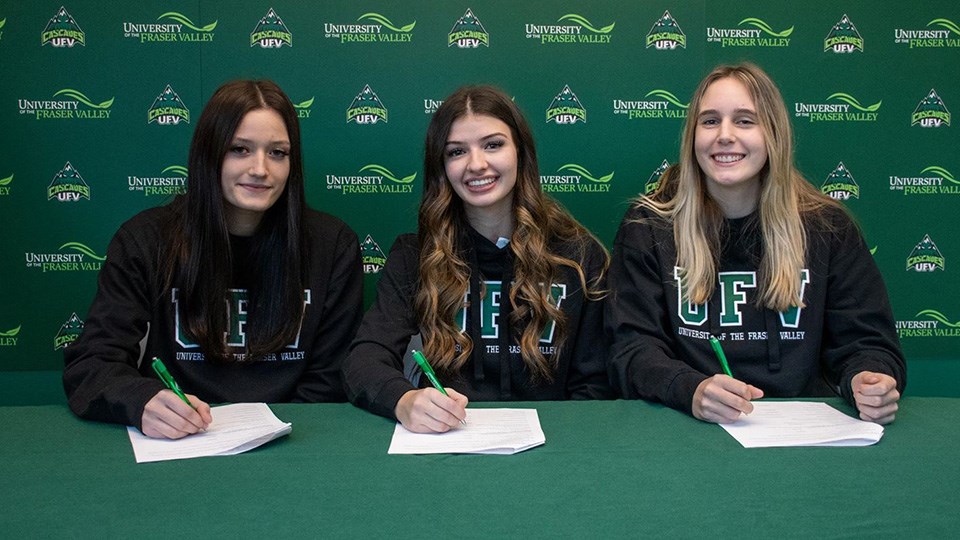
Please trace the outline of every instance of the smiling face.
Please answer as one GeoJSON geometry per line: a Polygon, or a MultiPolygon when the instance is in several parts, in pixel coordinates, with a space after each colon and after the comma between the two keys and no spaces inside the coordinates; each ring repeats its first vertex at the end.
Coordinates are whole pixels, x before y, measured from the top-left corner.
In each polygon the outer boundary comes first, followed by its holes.
{"type": "Polygon", "coordinates": [[[278,200],[285,188],[290,169],[290,153],[291,145],[285,124],[279,113],[269,108],[251,110],[243,118],[234,134],[223,160],[221,178],[225,213],[229,231],[233,234],[243,236],[253,235],[263,215],[278,200]]]}
{"type": "Polygon", "coordinates": [[[468,113],[453,121],[444,149],[444,165],[446,177],[454,191],[463,202],[466,215],[471,222],[478,218],[487,221],[494,216],[512,221],[512,193],[517,180],[518,152],[509,127],[505,122],[491,116],[468,113]]]}
{"type": "Polygon", "coordinates": [[[713,82],[707,89],[702,98],[698,115],[694,143],[697,160],[707,182],[707,190],[723,209],[727,217],[739,217],[752,211],[756,206],[760,191],[760,174],[767,161],[768,155],[763,130],[759,124],[755,103],[745,85],[735,78],[727,77],[713,82]]]}

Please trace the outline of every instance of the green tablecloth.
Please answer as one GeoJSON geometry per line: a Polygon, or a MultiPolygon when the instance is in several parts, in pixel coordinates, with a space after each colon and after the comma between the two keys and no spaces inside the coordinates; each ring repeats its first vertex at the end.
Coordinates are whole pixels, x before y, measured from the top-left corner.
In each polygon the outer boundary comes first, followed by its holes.
{"type": "MultiPolygon", "coordinates": [[[[565,538],[626,537],[855,537],[942,538],[960,535],[960,450],[958,446],[960,399],[904,398],[898,418],[875,447],[745,449],[718,426],[700,422],[675,411],[641,401],[555,402],[471,405],[537,408],[547,444],[513,456],[436,455],[430,456],[388,456],[393,423],[345,404],[271,406],[279,418],[294,424],[291,435],[240,456],[136,464],[124,427],[77,420],[64,406],[0,407],[0,537],[211,538],[508,537],[565,538]]],[[[838,400],[830,403],[849,412],[838,400]]]]}

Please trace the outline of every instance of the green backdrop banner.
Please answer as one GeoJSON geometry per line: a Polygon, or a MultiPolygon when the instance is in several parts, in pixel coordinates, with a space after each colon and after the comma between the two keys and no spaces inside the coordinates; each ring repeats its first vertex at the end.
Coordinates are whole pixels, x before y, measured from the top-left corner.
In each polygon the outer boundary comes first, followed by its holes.
{"type": "Polygon", "coordinates": [[[887,283],[912,375],[911,390],[956,394],[960,375],[960,283],[947,260],[960,256],[960,244],[951,224],[960,194],[959,140],[950,111],[960,106],[960,6],[953,0],[922,2],[813,0],[801,4],[746,0],[734,4],[705,1],[470,1],[202,1],[129,2],[77,0],[22,2],[0,1],[0,119],[0,214],[0,370],[47,370],[60,368],[62,351],[81,330],[110,238],[121,223],[144,208],[161,204],[185,189],[187,149],[195,120],[214,88],[230,78],[272,78],[283,87],[300,110],[309,204],[347,220],[362,240],[368,301],[395,235],[414,229],[422,178],[421,165],[424,128],[444,97],[464,83],[493,82],[509,92],[531,120],[540,149],[542,185],[609,245],[630,198],[649,188],[659,172],[677,158],[679,137],[694,86],[715,63],[751,60],[765,68],[781,87],[794,122],[798,165],[810,181],[846,204],[857,217],[887,283]]]}

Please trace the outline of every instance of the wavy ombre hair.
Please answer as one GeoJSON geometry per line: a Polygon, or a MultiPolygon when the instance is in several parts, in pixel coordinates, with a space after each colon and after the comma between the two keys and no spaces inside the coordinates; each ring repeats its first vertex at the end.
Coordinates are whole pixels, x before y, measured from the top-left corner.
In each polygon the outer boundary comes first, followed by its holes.
{"type": "Polygon", "coordinates": [[[701,81],[692,98],[682,138],[679,162],[664,173],[658,190],[650,196],[640,196],[638,204],[672,220],[677,253],[677,265],[684,270],[683,279],[688,301],[697,304],[706,303],[715,290],[724,216],[719,206],[708,194],[705,175],[699,165],[695,151],[695,136],[703,97],[710,85],[718,80],[730,78],[743,84],[754,102],[759,126],[763,133],[768,159],[760,173],[760,192],[758,206],[763,252],[759,269],[760,285],[757,304],[781,312],[793,306],[802,306],[800,275],[805,262],[807,246],[806,230],[811,219],[819,221],[818,225],[829,226],[817,211],[828,206],[839,207],[838,203],[821,193],[800,174],[793,163],[793,135],[788,113],[779,89],[762,69],[751,63],[718,66],[701,81]]]}
{"type": "Polygon", "coordinates": [[[419,287],[415,300],[425,351],[441,371],[458,373],[470,357],[474,345],[470,337],[457,326],[455,320],[459,311],[466,308],[471,270],[464,241],[469,226],[462,201],[452,188],[445,174],[445,148],[452,124],[465,115],[482,115],[496,118],[509,126],[517,152],[517,181],[512,192],[515,226],[509,245],[514,258],[513,281],[509,296],[512,309],[510,317],[511,335],[519,335],[522,358],[534,380],[552,381],[558,358],[556,353],[548,360],[539,350],[539,337],[549,321],[557,321],[558,338],[554,342],[555,350],[561,350],[565,334],[565,316],[551,296],[551,286],[563,265],[576,271],[587,298],[599,298],[602,293],[596,289],[600,279],[588,284],[583,267],[588,245],[598,241],[563,208],[541,191],[536,151],[531,130],[523,115],[508,95],[493,86],[467,86],[459,89],[447,98],[433,116],[427,130],[424,161],[424,184],[418,222],[420,250],[419,287]],[[557,245],[575,246],[576,259],[556,255],[557,245]]]}

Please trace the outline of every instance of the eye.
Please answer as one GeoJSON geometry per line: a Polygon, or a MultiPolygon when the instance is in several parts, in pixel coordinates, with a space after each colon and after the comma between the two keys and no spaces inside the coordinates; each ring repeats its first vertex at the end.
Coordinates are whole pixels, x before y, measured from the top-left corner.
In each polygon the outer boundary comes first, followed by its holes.
{"type": "Polygon", "coordinates": [[[496,139],[486,142],[485,148],[490,150],[494,150],[498,149],[502,147],[506,144],[506,141],[500,139],[496,139]]]}
{"type": "Polygon", "coordinates": [[[742,125],[751,126],[756,124],[756,122],[753,118],[745,117],[746,118],[741,118],[737,120],[737,124],[742,125]]]}
{"type": "Polygon", "coordinates": [[[464,154],[463,148],[459,147],[449,147],[446,151],[446,157],[451,158],[459,156],[464,154]]]}
{"type": "Polygon", "coordinates": [[[710,117],[706,117],[701,120],[701,125],[706,126],[714,126],[719,124],[719,120],[715,118],[710,117]]]}
{"type": "Polygon", "coordinates": [[[241,145],[232,145],[229,149],[229,153],[237,155],[245,155],[249,153],[249,149],[245,146],[241,145]]]}
{"type": "Polygon", "coordinates": [[[271,157],[278,159],[284,159],[288,157],[290,153],[288,150],[282,148],[278,148],[270,151],[271,157]]]}

